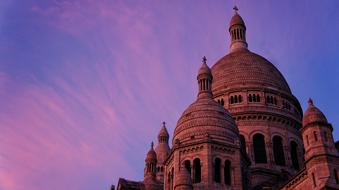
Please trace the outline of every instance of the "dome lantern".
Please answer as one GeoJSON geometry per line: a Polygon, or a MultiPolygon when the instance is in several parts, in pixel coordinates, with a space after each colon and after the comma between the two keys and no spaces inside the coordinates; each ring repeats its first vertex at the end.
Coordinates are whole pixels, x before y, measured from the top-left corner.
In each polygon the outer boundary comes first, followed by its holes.
{"type": "Polygon", "coordinates": [[[238,13],[238,9],[236,6],[232,9],[236,12],[232,18],[229,27],[230,39],[231,37],[230,51],[233,52],[237,50],[243,49],[247,49],[248,45],[246,41],[246,27],[244,22],[242,18],[238,13]]]}
{"type": "Polygon", "coordinates": [[[207,59],[204,55],[202,62],[203,62],[198,72],[197,81],[198,79],[199,89],[198,98],[205,97],[210,97],[211,99],[212,95],[211,86],[213,77],[212,76],[211,71],[207,64],[207,59]]]}

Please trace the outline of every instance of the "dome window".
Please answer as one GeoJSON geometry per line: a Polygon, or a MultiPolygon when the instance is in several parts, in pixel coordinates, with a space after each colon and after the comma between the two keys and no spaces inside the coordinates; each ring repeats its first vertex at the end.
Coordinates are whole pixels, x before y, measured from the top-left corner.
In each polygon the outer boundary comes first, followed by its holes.
{"type": "Polygon", "coordinates": [[[191,175],[191,165],[190,160],[186,160],[184,164],[186,169],[187,169],[187,170],[191,175]]]}
{"type": "Polygon", "coordinates": [[[274,158],[276,165],[285,166],[285,160],[283,147],[282,138],[280,136],[277,136],[273,137],[273,148],[274,158]]]}
{"type": "Polygon", "coordinates": [[[277,98],[273,96],[266,96],[266,103],[269,104],[273,105],[277,105],[277,98]]]}
{"type": "Polygon", "coordinates": [[[226,160],[224,166],[224,181],[226,185],[231,185],[231,162],[228,160],[226,160]]]}
{"type": "Polygon", "coordinates": [[[221,174],[220,170],[221,166],[221,160],[220,158],[216,158],[215,160],[214,167],[214,180],[216,183],[220,183],[221,181],[221,174]]]}
{"type": "Polygon", "coordinates": [[[230,104],[241,103],[242,101],[242,96],[240,95],[233,95],[235,96],[230,96],[230,104]]]}
{"type": "Polygon", "coordinates": [[[249,94],[248,99],[249,102],[260,102],[260,95],[258,94],[249,94]]]}
{"type": "Polygon", "coordinates": [[[255,163],[267,163],[267,159],[265,145],[265,140],[263,135],[261,134],[255,134],[253,137],[253,146],[255,161],[255,163]]]}
{"type": "Polygon", "coordinates": [[[194,174],[193,183],[200,183],[201,181],[201,168],[200,159],[196,158],[195,160],[194,158],[193,164],[193,168],[194,168],[193,172],[194,174]]]}
{"type": "Polygon", "coordinates": [[[298,171],[299,170],[298,155],[298,151],[297,153],[298,147],[298,146],[296,142],[295,141],[291,141],[290,146],[290,151],[292,163],[293,168],[298,171]]]}

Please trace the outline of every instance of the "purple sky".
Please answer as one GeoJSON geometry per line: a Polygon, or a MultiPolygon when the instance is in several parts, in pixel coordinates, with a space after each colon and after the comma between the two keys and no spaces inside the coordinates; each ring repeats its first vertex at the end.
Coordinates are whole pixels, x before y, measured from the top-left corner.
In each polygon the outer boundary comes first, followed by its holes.
{"type": "MultiPolygon", "coordinates": [[[[197,90],[196,75],[201,63],[201,57],[206,55],[210,66],[228,52],[229,40],[227,31],[234,1],[217,0],[213,1],[191,0],[160,1],[156,0],[134,1],[92,0],[0,0],[0,189],[9,190],[64,189],[81,190],[108,189],[111,183],[116,184],[119,176],[140,181],[143,177],[144,158],[151,141],[155,140],[162,121],[166,121],[171,135],[179,117],[184,110],[196,97],[197,90]]],[[[339,140],[339,1],[334,0],[318,1],[305,0],[275,1],[235,1],[247,26],[247,37],[250,50],[262,55],[272,62],[285,76],[294,94],[299,100],[305,110],[308,97],[312,97],[315,103],[325,114],[334,127],[334,138],[339,140]]]]}

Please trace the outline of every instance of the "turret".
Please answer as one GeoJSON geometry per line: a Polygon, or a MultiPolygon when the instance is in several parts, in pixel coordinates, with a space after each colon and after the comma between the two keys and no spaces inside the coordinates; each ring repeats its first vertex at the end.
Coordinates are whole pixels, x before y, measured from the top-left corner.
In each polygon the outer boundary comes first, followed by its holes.
{"type": "Polygon", "coordinates": [[[164,121],[158,135],[158,143],[155,150],[157,157],[157,164],[156,171],[157,169],[156,175],[156,179],[159,181],[163,181],[164,177],[164,162],[167,158],[170,152],[170,148],[168,144],[169,136],[168,132],[166,128],[166,124],[164,121]]]}
{"type": "Polygon", "coordinates": [[[334,142],[332,134],[333,129],[331,124],[327,120],[325,116],[318,108],[314,106],[312,99],[308,100],[309,105],[304,115],[303,120],[303,126],[301,130],[304,142],[305,152],[305,158],[306,162],[315,155],[328,154],[334,155],[338,155],[334,142]]]}
{"type": "Polygon", "coordinates": [[[305,150],[305,163],[307,171],[308,176],[312,185],[312,189],[339,189],[339,183],[338,174],[337,170],[339,169],[339,156],[334,143],[332,133],[333,129],[331,124],[327,120],[324,114],[316,107],[314,105],[313,101],[310,99],[308,100],[309,105],[304,115],[303,122],[303,126],[301,129],[301,131],[303,138],[305,150]]]}
{"type": "Polygon", "coordinates": [[[147,154],[145,161],[144,178],[144,183],[151,183],[155,181],[156,173],[157,156],[156,153],[153,148],[154,145],[152,141],[151,146],[151,147],[147,154]]]}

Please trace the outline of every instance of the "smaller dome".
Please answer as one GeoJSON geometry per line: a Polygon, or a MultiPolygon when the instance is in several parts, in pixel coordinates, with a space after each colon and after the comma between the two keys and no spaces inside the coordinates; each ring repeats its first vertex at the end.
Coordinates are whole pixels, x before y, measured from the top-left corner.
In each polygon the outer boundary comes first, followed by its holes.
{"type": "Polygon", "coordinates": [[[312,99],[309,99],[309,106],[306,111],[303,118],[303,126],[307,126],[305,125],[315,122],[329,123],[328,122],[325,116],[318,108],[314,106],[312,99]]]}
{"type": "Polygon", "coordinates": [[[245,23],[242,18],[238,13],[235,13],[235,14],[231,19],[229,26],[230,28],[235,25],[241,25],[245,26],[245,23]]]}
{"type": "Polygon", "coordinates": [[[205,56],[203,58],[203,63],[200,68],[198,72],[198,76],[201,75],[208,75],[212,76],[211,71],[207,64],[206,65],[206,60],[207,60],[205,56]]]}
{"type": "Polygon", "coordinates": [[[149,162],[153,162],[151,163],[157,162],[157,156],[155,151],[154,150],[153,145],[154,147],[153,141],[151,144],[151,148],[148,152],[146,158],[146,160],[144,161],[149,162]]]}

